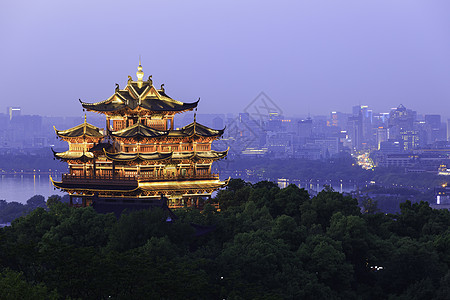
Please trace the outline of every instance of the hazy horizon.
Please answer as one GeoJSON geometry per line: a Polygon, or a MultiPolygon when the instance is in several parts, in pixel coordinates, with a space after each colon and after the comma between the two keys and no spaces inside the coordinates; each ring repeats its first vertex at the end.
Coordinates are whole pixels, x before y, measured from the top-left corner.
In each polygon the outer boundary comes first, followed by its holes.
{"type": "Polygon", "coordinates": [[[166,92],[175,99],[185,102],[193,102],[200,98],[198,113],[241,112],[261,92],[265,92],[287,116],[298,115],[329,115],[330,111],[350,112],[353,105],[367,105],[376,112],[389,112],[390,108],[403,104],[421,114],[440,114],[445,118],[450,117],[450,17],[450,3],[446,1],[353,1],[286,1],[282,2],[256,1],[234,2],[184,1],[158,2],[139,1],[128,4],[112,1],[78,2],[42,1],[37,2],[11,1],[3,3],[0,13],[0,27],[4,46],[0,51],[0,84],[3,89],[2,111],[8,106],[21,106],[25,115],[74,116],[83,114],[78,98],[86,102],[95,102],[105,100],[114,93],[115,83],[124,88],[129,74],[135,79],[140,54],[146,78],[152,74],[155,85],[165,84],[166,92]]]}

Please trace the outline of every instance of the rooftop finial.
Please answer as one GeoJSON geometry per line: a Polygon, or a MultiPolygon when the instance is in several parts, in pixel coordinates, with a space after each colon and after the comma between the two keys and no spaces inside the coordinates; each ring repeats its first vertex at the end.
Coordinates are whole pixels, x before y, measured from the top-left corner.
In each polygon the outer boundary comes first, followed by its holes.
{"type": "Polygon", "coordinates": [[[151,87],[153,85],[152,76],[151,74],[148,79],[148,82],[151,87]]]}
{"type": "Polygon", "coordinates": [[[139,61],[138,72],[137,70],[136,75],[138,79],[138,83],[139,87],[142,87],[142,81],[144,76],[144,72],[142,71],[141,60],[140,55],[139,57],[139,61]]]}

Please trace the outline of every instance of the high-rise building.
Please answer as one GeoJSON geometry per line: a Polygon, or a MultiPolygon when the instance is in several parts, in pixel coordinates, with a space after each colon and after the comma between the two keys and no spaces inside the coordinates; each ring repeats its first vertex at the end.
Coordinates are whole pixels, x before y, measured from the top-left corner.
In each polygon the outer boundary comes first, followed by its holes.
{"type": "Polygon", "coordinates": [[[416,148],[420,145],[419,132],[416,130],[404,130],[400,132],[401,137],[401,141],[402,147],[404,151],[409,151],[416,148]]]}
{"type": "Polygon", "coordinates": [[[15,117],[17,117],[21,115],[21,108],[19,107],[15,107],[9,106],[11,107],[7,107],[7,115],[9,116],[9,120],[11,120],[15,117]]]}
{"type": "Polygon", "coordinates": [[[357,151],[362,149],[363,139],[363,133],[362,114],[360,113],[356,116],[354,115],[348,118],[347,129],[348,134],[350,141],[351,139],[352,150],[356,150],[357,151]]]}
{"type": "Polygon", "coordinates": [[[369,147],[375,144],[376,140],[375,132],[373,132],[373,111],[369,109],[367,105],[361,105],[359,106],[353,106],[352,110],[353,116],[348,119],[347,128],[348,132],[349,132],[353,142],[353,149],[358,150],[369,147]]]}
{"type": "Polygon", "coordinates": [[[417,113],[411,110],[400,104],[397,108],[393,108],[390,113],[388,122],[388,126],[390,131],[390,138],[398,141],[402,140],[402,136],[401,132],[411,131],[414,130],[414,122],[416,121],[417,113]]]}
{"type": "Polygon", "coordinates": [[[441,116],[439,115],[425,115],[425,121],[427,128],[427,142],[428,144],[432,144],[434,142],[439,140],[440,138],[441,120],[441,116]]]}
{"type": "Polygon", "coordinates": [[[380,150],[380,147],[382,142],[388,141],[389,137],[389,129],[384,127],[378,127],[376,130],[376,131],[377,149],[380,150]]]}
{"type": "Polygon", "coordinates": [[[450,119],[447,119],[447,141],[450,141],[450,119]]]}

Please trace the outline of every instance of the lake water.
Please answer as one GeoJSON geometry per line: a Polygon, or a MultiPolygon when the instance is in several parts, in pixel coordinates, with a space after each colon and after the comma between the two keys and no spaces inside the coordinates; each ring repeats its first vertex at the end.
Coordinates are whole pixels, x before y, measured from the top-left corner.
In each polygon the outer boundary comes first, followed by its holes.
{"type": "MultiPolygon", "coordinates": [[[[57,189],[55,190],[50,180],[50,174],[36,174],[34,175],[0,175],[0,200],[5,200],[8,202],[16,201],[22,203],[24,203],[34,195],[41,195],[47,198],[52,195],[56,194],[61,196],[65,194],[57,189]]],[[[314,194],[322,190],[324,184],[330,185],[336,192],[350,192],[356,190],[356,183],[352,182],[338,182],[307,180],[296,180],[283,182],[283,179],[279,179],[277,184],[281,187],[284,187],[291,183],[295,184],[301,188],[305,188],[310,194],[314,194]]],[[[51,174],[52,178],[59,181],[61,178],[61,174],[51,174]]]]}
{"type": "MultiPolygon", "coordinates": [[[[16,201],[17,202],[24,203],[34,195],[43,195],[46,199],[50,196],[56,194],[61,196],[65,194],[57,189],[55,191],[50,179],[50,174],[36,174],[34,175],[0,175],[0,200],[5,200],[8,202],[16,201]]],[[[61,180],[61,174],[52,174],[52,178],[55,180],[61,180]]]]}
{"type": "Polygon", "coordinates": [[[323,190],[325,185],[330,186],[334,191],[342,193],[349,193],[356,190],[358,185],[355,181],[343,180],[335,181],[313,180],[304,180],[296,179],[294,180],[278,179],[277,183],[280,188],[283,188],[290,184],[296,184],[299,188],[303,188],[308,191],[312,195],[313,195],[323,190]]]}

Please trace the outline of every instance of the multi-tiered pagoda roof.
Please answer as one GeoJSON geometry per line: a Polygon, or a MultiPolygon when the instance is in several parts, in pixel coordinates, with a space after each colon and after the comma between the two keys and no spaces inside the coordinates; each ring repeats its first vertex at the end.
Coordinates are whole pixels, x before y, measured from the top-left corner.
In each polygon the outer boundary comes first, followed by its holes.
{"type": "Polygon", "coordinates": [[[134,82],[130,75],[124,90],[117,85],[113,95],[103,101],[92,103],[80,102],[85,110],[106,115],[106,130],[90,125],[85,119],[84,123],[67,130],[55,130],[57,136],[69,143],[69,150],[61,153],[54,152],[54,157],[69,163],[69,173],[63,175],[62,181],[53,181],[54,186],[69,193],[72,199],[82,198],[82,205],[95,205],[95,201],[101,201],[103,210],[106,203],[115,204],[133,203],[145,205],[150,200],[166,196],[171,207],[188,206],[201,207],[210,197],[215,190],[226,185],[228,181],[220,181],[218,175],[211,173],[211,163],[226,157],[228,150],[222,151],[211,150],[211,143],[223,135],[225,129],[213,129],[197,122],[194,113],[194,122],[179,128],[174,128],[174,114],[195,110],[199,102],[184,103],[167,96],[163,85],[158,89],[153,86],[152,75],[144,82],[142,67],[139,63],[137,75],[138,80],[134,82]]]}
{"type": "Polygon", "coordinates": [[[139,87],[139,82],[134,82],[130,78],[125,88],[121,90],[117,84],[116,89],[114,94],[106,100],[94,103],[87,103],[80,100],[82,105],[86,110],[95,112],[108,114],[138,110],[145,110],[157,113],[176,113],[191,110],[197,107],[199,100],[191,103],[185,103],[173,99],[166,94],[162,84],[160,89],[156,89],[154,86],[150,76],[147,81],[141,81],[139,87]]]}

